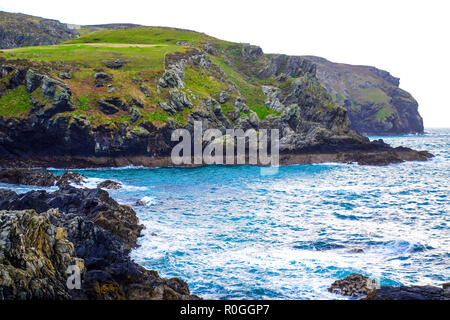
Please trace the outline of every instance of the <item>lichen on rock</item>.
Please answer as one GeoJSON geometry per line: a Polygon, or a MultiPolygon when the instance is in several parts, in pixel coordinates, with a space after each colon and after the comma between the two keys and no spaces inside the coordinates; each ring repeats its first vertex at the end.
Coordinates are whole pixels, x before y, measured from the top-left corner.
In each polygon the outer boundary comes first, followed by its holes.
{"type": "Polygon", "coordinates": [[[70,265],[77,265],[83,271],[83,260],[75,257],[75,250],[73,244],[67,240],[67,235],[64,230],[53,225],[50,221],[50,216],[56,216],[60,213],[55,209],[51,209],[46,212],[38,215],[34,210],[18,211],[0,211],[0,300],[21,299],[19,300],[42,299],[70,299],[71,295],[66,284],[68,276],[66,272],[70,265]]]}

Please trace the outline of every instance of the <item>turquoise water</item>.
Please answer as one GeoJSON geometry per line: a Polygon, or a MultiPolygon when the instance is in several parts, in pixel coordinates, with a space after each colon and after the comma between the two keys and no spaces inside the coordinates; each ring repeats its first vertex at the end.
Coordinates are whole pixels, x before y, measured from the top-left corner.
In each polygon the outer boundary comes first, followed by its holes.
{"type": "Polygon", "coordinates": [[[148,205],[134,207],[146,228],[139,242],[141,246],[131,254],[135,261],[148,268],[157,270],[163,277],[181,277],[189,283],[192,292],[205,298],[222,299],[342,299],[326,290],[333,281],[355,272],[371,276],[386,285],[439,284],[450,281],[450,248],[449,215],[450,129],[430,129],[428,135],[420,136],[381,137],[394,146],[402,145],[432,152],[437,156],[429,162],[412,162],[382,167],[334,164],[283,166],[275,176],[261,176],[259,168],[250,166],[232,167],[216,166],[190,169],[172,168],[141,169],[137,168],[79,171],[91,178],[89,182],[92,186],[101,179],[113,179],[125,183],[125,188],[111,193],[119,202],[133,205],[142,198],[148,205]]]}

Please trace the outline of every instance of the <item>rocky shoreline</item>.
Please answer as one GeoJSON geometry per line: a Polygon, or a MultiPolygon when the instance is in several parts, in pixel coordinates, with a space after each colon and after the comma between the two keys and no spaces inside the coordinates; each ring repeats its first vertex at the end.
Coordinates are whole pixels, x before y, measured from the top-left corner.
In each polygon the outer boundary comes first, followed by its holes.
{"type": "MultiPolygon", "coordinates": [[[[259,119],[255,112],[250,112],[245,99],[239,94],[235,99],[233,121],[229,118],[219,106],[219,102],[231,101],[229,91],[221,91],[217,100],[211,98],[200,103],[182,125],[170,119],[165,123],[156,125],[152,122],[141,119],[143,105],[134,99],[129,102],[117,97],[96,101],[105,120],[111,114],[104,106],[128,113],[134,119],[123,123],[110,123],[94,124],[85,115],[75,114],[74,95],[69,84],[48,74],[44,66],[27,61],[9,61],[0,59],[0,96],[12,90],[23,90],[25,95],[30,95],[31,107],[22,117],[0,115],[0,167],[42,167],[75,168],[116,167],[132,165],[149,167],[164,166],[173,166],[170,155],[177,142],[171,140],[172,130],[185,129],[193,135],[195,122],[202,122],[204,129],[216,129],[223,133],[230,128],[261,130],[279,130],[281,165],[332,162],[354,162],[370,165],[382,165],[414,160],[423,161],[430,158],[430,154],[405,148],[392,148],[381,140],[372,142],[351,129],[345,108],[333,106],[331,99],[315,77],[315,67],[300,58],[283,56],[280,60],[269,60],[269,73],[262,78],[270,78],[283,61],[297,66],[292,72],[301,78],[294,81],[285,92],[266,86],[261,89],[267,97],[267,104],[273,106],[280,115],[259,119]]],[[[185,54],[168,55],[164,72],[159,80],[158,88],[169,88],[170,101],[162,103],[170,114],[193,109],[192,102],[187,102],[186,94],[176,90],[183,88],[184,69],[188,65],[213,72],[217,71],[207,54],[200,50],[191,50],[185,54]],[[182,105],[173,112],[169,107],[182,105]]],[[[243,49],[244,53],[251,49],[256,50],[250,59],[260,59],[263,53],[250,46],[243,49]]],[[[98,81],[100,73],[95,73],[94,78],[98,81]]]]}
{"type": "MultiPolygon", "coordinates": [[[[137,241],[144,227],[140,224],[135,212],[131,207],[119,204],[102,188],[119,189],[121,184],[110,180],[100,183],[96,189],[81,188],[82,183],[86,177],[69,171],[60,176],[55,176],[49,171],[37,169],[1,169],[0,174],[0,182],[4,183],[43,186],[58,186],[59,190],[52,192],[41,190],[20,194],[8,189],[0,189],[0,300],[200,300],[198,296],[191,294],[188,284],[179,278],[164,279],[160,277],[156,271],[144,269],[129,258],[130,251],[138,246],[137,241]],[[69,290],[67,283],[68,276],[67,269],[76,265],[80,272],[81,288],[69,290]]],[[[345,278],[334,282],[328,290],[333,293],[359,299],[374,300],[450,300],[450,282],[441,287],[425,286],[381,286],[374,280],[360,274],[353,274],[345,278]]]]}
{"type": "MultiPolygon", "coordinates": [[[[82,300],[156,300],[160,299],[177,300],[201,299],[191,294],[187,283],[178,278],[164,279],[155,271],[145,269],[131,260],[129,256],[130,251],[137,246],[137,240],[143,228],[138,219],[134,210],[130,207],[118,204],[107,192],[101,189],[83,189],[70,186],[61,186],[57,192],[36,191],[20,194],[8,189],[0,189],[0,300],[65,300],[69,299],[82,300]],[[66,284],[69,275],[67,271],[69,267],[74,265],[79,268],[81,279],[81,288],[70,290],[66,284]]],[[[28,181],[33,184],[42,185],[47,183],[52,174],[45,171],[33,171],[27,170],[21,174],[34,174],[34,179],[28,181]]],[[[4,183],[10,171],[5,174],[0,171],[4,183]]],[[[75,174],[71,174],[76,178],[82,178],[75,174]]]]}

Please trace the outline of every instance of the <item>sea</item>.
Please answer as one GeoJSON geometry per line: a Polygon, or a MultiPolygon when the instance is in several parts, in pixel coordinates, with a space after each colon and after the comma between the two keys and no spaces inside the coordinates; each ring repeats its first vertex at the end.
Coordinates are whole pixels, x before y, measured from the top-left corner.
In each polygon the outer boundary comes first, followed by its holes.
{"type": "MultiPolygon", "coordinates": [[[[433,153],[436,157],[426,162],[408,162],[380,167],[329,163],[310,165],[296,165],[281,167],[273,175],[261,174],[261,168],[254,166],[209,166],[197,168],[143,168],[137,167],[73,170],[89,177],[85,183],[85,187],[96,187],[97,183],[109,178],[121,182],[124,188],[109,192],[119,203],[133,206],[141,222],[146,227],[139,241],[140,246],[131,253],[133,259],[146,268],[158,271],[162,277],[180,277],[189,284],[191,292],[207,299],[352,299],[328,292],[327,288],[335,281],[353,273],[357,273],[373,277],[382,285],[441,285],[450,280],[450,129],[427,129],[426,135],[368,137],[373,140],[381,138],[393,146],[404,146],[433,153]]],[[[25,186],[13,186],[17,192],[25,192],[36,188],[25,186]]],[[[65,172],[54,169],[55,175],[65,172]]]]}

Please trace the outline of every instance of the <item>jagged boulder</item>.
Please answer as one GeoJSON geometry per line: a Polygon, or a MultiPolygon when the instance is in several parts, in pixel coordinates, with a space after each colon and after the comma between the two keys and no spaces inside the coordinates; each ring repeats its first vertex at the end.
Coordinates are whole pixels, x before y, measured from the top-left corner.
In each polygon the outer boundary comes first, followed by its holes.
{"type": "Polygon", "coordinates": [[[221,104],[225,104],[230,98],[230,94],[226,91],[221,91],[219,95],[219,101],[221,104]]]}
{"type": "Polygon", "coordinates": [[[171,69],[170,69],[165,71],[159,81],[159,85],[164,88],[182,88],[184,87],[184,83],[182,79],[181,73],[179,70],[171,69]]]}
{"type": "Polygon", "coordinates": [[[46,100],[45,102],[33,100],[33,107],[32,111],[35,115],[47,118],[54,116],[56,114],[75,110],[71,101],[72,93],[70,88],[65,83],[50,77],[44,74],[41,74],[32,69],[28,69],[20,79],[17,79],[18,85],[24,82],[29,93],[31,93],[38,89],[41,89],[43,98],[46,100]]]}
{"type": "Polygon", "coordinates": [[[104,72],[98,72],[94,74],[95,87],[103,87],[107,85],[108,83],[112,82],[113,78],[112,76],[104,72]]]}
{"type": "Polygon", "coordinates": [[[71,171],[67,171],[62,175],[61,175],[55,178],[57,179],[56,185],[60,187],[67,187],[71,185],[72,184],[78,185],[82,185],[83,182],[85,182],[87,177],[71,171]]]}
{"type": "Polygon", "coordinates": [[[29,69],[26,74],[26,85],[28,92],[32,92],[36,90],[41,84],[44,75],[38,73],[32,69],[29,69]]]}
{"type": "Polygon", "coordinates": [[[242,47],[241,52],[244,59],[250,60],[254,60],[260,57],[264,54],[262,49],[260,47],[253,45],[247,44],[243,44],[242,47]]]}
{"type": "Polygon", "coordinates": [[[185,109],[191,109],[193,106],[192,102],[190,101],[185,93],[176,89],[173,89],[169,91],[170,96],[170,100],[176,111],[181,111],[185,109]]]}
{"type": "Polygon", "coordinates": [[[279,97],[281,91],[279,88],[268,86],[262,86],[262,90],[263,92],[267,97],[266,102],[265,100],[265,105],[274,110],[280,113],[284,110],[285,106],[280,102],[279,97]]]}
{"type": "Polygon", "coordinates": [[[380,285],[374,280],[368,277],[358,274],[351,274],[345,278],[340,280],[335,281],[330,287],[328,291],[339,294],[349,296],[360,296],[372,294],[380,285]]]}
{"type": "Polygon", "coordinates": [[[109,189],[114,190],[120,189],[122,188],[122,184],[118,182],[110,180],[105,180],[97,185],[97,188],[109,189]]]}
{"type": "Polygon", "coordinates": [[[213,43],[209,42],[207,42],[204,46],[205,51],[209,54],[213,55],[217,55],[218,53],[218,51],[216,47],[213,43]]]}

